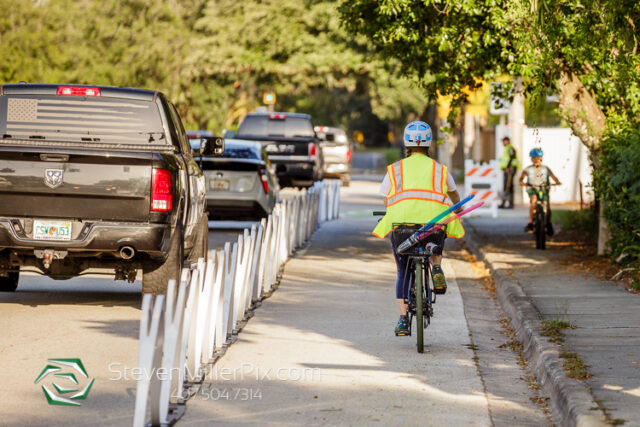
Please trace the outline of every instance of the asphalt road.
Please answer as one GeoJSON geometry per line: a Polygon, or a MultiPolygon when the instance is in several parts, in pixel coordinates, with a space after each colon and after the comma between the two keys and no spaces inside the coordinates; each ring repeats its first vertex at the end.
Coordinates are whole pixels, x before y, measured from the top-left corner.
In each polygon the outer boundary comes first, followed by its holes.
{"type": "MultiPolygon", "coordinates": [[[[351,187],[342,191],[341,219],[323,225],[314,236],[311,245],[287,264],[282,284],[275,294],[265,302],[215,368],[219,376],[224,368],[235,369],[236,374],[206,383],[203,393],[189,401],[183,424],[209,425],[213,422],[225,424],[330,424],[495,425],[545,424],[544,413],[530,401],[538,397],[521,378],[526,376],[496,325],[500,315],[492,299],[481,289],[462,248],[452,246],[450,260],[445,264],[450,290],[436,305],[436,318],[426,334],[426,353],[417,355],[412,337],[393,337],[393,329],[397,316],[393,293],[394,264],[387,243],[368,234],[375,223],[370,211],[381,208],[376,182],[354,181],[351,187]],[[240,379],[238,372],[254,371],[240,379]]],[[[16,293],[0,295],[0,323],[4,332],[0,345],[1,425],[131,425],[134,404],[140,310],[140,282],[129,284],[102,277],[83,277],[61,282],[25,274],[16,293]],[[77,377],[80,387],[96,379],[86,400],[78,407],[48,405],[40,385],[52,386],[49,378],[33,384],[50,358],[80,358],[90,378],[77,377]]],[[[231,228],[232,224],[211,223],[210,248],[220,247],[227,241],[235,241],[240,230],[231,228]]]]}
{"type": "MultiPolygon", "coordinates": [[[[137,367],[141,293],[141,280],[131,284],[104,276],[94,275],[59,281],[29,273],[21,275],[17,293],[0,293],[0,324],[3,328],[0,343],[0,425],[131,425],[133,413],[137,373],[133,369],[137,367]],[[51,375],[35,385],[34,382],[51,358],[80,358],[90,378],[83,378],[76,374],[80,386],[86,385],[91,378],[95,379],[88,396],[79,407],[48,405],[41,385],[53,389],[51,375]]],[[[222,248],[227,241],[234,242],[244,226],[251,223],[227,223],[211,222],[209,237],[211,249],[222,248]]],[[[71,387],[73,383],[57,380],[58,385],[71,387]]]]}

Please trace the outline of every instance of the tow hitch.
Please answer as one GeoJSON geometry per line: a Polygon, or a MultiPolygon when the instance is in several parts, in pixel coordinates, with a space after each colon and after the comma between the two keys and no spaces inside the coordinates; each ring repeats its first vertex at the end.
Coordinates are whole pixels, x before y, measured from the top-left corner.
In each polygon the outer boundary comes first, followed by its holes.
{"type": "Polygon", "coordinates": [[[34,252],[35,257],[43,260],[43,265],[45,269],[49,269],[53,260],[64,259],[67,255],[69,251],[59,251],[52,249],[46,249],[42,250],[36,249],[34,252]]]}

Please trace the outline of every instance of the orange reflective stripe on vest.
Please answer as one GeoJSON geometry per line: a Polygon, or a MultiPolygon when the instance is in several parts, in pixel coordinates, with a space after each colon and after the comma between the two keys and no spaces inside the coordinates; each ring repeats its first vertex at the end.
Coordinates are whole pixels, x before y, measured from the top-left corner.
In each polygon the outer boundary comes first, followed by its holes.
{"type": "Polygon", "coordinates": [[[440,203],[445,203],[446,199],[446,195],[440,194],[426,190],[407,190],[395,194],[395,195],[387,199],[387,207],[395,204],[401,201],[410,199],[434,201],[440,203]]]}

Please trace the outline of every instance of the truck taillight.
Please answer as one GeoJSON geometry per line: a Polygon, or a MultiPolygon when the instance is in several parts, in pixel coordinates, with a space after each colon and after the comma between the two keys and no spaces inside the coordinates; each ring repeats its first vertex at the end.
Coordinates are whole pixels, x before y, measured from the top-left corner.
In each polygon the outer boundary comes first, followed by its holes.
{"type": "Polygon", "coordinates": [[[67,86],[59,86],[57,89],[57,95],[78,96],[92,96],[96,97],[101,95],[99,88],[89,87],[67,86]]]}
{"type": "Polygon", "coordinates": [[[172,176],[169,170],[163,169],[153,169],[152,178],[151,209],[152,212],[168,212],[172,210],[172,197],[173,193],[172,188],[172,176]]]}
{"type": "Polygon", "coordinates": [[[346,160],[347,158],[347,163],[351,162],[352,154],[351,150],[348,147],[347,151],[346,160]]]}
{"type": "Polygon", "coordinates": [[[317,148],[315,143],[309,143],[308,150],[308,154],[311,160],[315,160],[315,159],[317,155],[317,148]]]}
{"type": "Polygon", "coordinates": [[[264,166],[263,166],[259,168],[258,172],[265,194],[268,194],[269,187],[268,178],[264,166]]]}

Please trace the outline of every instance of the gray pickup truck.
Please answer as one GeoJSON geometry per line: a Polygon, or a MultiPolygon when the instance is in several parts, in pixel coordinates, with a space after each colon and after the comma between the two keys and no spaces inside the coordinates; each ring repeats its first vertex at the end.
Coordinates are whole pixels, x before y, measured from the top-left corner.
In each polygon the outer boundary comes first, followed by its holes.
{"type": "MultiPolygon", "coordinates": [[[[205,190],[203,174],[196,162],[176,109],[161,92],[113,87],[39,84],[8,84],[0,86],[0,291],[16,291],[21,270],[39,273],[55,279],[66,279],[91,272],[111,273],[118,280],[134,281],[138,271],[142,271],[143,293],[164,294],[169,279],[178,279],[183,263],[206,255],[208,247],[208,227],[205,209],[205,190]]],[[[204,149],[213,154],[215,144],[212,140],[204,149]]],[[[224,141],[216,140],[220,147],[214,151],[222,153],[224,141]]]]}

